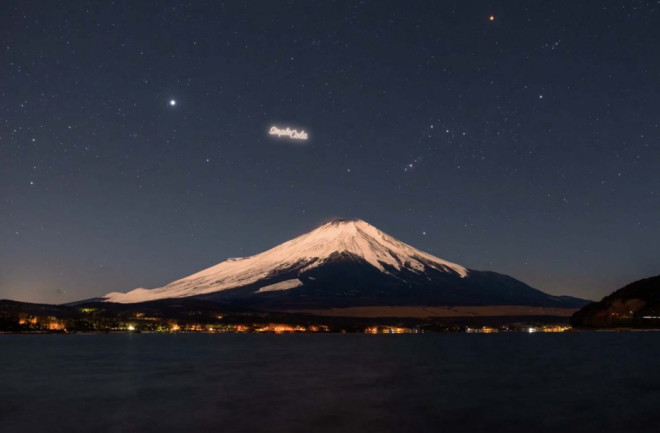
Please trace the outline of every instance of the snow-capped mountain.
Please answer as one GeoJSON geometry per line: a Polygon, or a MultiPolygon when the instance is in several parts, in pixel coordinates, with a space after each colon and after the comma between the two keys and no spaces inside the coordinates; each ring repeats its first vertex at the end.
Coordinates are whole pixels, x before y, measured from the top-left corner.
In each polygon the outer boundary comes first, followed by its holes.
{"type": "Polygon", "coordinates": [[[229,259],[209,268],[155,289],[139,288],[126,293],[113,292],[103,296],[104,302],[133,303],[172,298],[197,298],[265,307],[284,308],[323,308],[365,305],[527,305],[569,307],[584,305],[582,301],[573,298],[552,296],[536,290],[517,280],[501,274],[471,270],[421,251],[395,239],[362,220],[334,220],[311,231],[262,253],[250,257],[229,259]]]}

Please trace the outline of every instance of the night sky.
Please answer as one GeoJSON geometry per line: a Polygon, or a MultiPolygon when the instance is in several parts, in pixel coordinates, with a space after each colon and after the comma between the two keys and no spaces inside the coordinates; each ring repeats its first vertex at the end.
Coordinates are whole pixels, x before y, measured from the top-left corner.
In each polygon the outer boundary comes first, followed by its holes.
{"type": "Polygon", "coordinates": [[[414,247],[473,269],[502,271],[546,292],[598,299],[630,281],[660,273],[660,1],[337,1],[263,2],[29,1],[2,0],[0,8],[0,297],[25,301],[59,303],[140,287],[156,287],[231,257],[253,255],[303,233],[334,217],[360,218],[414,247]],[[267,133],[272,125],[306,130],[308,140],[277,139],[267,133]]]}

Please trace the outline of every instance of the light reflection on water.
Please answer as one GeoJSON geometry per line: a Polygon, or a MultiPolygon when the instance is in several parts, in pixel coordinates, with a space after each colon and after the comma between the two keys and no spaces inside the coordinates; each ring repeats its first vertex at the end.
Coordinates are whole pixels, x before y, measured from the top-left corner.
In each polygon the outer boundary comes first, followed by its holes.
{"type": "Polygon", "coordinates": [[[636,333],[502,334],[496,335],[445,334],[425,335],[313,335],[195,334],[161,335],[148,334],[94,335],[0,335],[0,431],[99,432],[332,432],[485,432],[611,432],[646,431],[660,420],[659,333],[636,333]]]}

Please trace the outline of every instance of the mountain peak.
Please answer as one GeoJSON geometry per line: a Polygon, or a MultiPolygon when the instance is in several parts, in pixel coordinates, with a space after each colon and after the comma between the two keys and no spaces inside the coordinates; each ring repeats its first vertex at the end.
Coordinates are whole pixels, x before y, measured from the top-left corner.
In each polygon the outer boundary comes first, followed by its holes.
{"type": "Polygon", "coordinates": [[[548,295],[506,275],[471,270],[421,251],[390,236],[362,220],[334,219],[311,231],[254,256],[228,260],[156,289],[138,289],[125,293],[111,292],[103,297],[104,301],[123,303],[136,303],[171,298],[197,298],[259,307],[286,308],[318,307],[323,308],[368,305],[531,305],[556,307],[582,305],[578,300],[548,295]]]}
{"type": "Polygon", "coordinates": [[[334,233],[334,235],[339,235],[339,233],[344,233],[348,236],[354,236],[358,234],[358,232],[369,232],[373,233],[378,232],[378,229],[364,221],[359,219],[344,219],[336,218],[318,227],[309,234],[319,231],[322,232],[334,233]]]}
{"type": "Polygon", "coordinates": [[[165,298],[194,296],[246,286],[285,270],[295,269],[300,274],[332,261],[336,256],[353,257],[362,261],[385,274],[406,269],[416,273],[421,273],[428,269],[455,275],[460,278],[465,278],[469,271],[464,267],[441,259],[397,240],[364,221],[359,219],[335,219],[309,232],[259,254],[241,259],[230,259],[157,289],[147,290],[137,289],[127,293],[114,292],[105,296],[106,300],[114,302],[136,302],[165,298]]]}
{"type": "Polygon", "coordinates": [[[369,224],[364,221],[359,219],[353,219],[335,218],[321,225],[321,227],[326,226],[348,226],[358,224],[369,224]]]}

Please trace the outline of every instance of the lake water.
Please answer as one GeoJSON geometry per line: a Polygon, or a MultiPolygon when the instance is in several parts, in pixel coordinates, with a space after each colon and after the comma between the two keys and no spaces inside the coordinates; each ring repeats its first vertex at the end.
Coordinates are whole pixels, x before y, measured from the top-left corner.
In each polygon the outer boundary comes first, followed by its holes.
{"type": "Polygon", "coordinates": [[[205,334],[153,335],[0,335],[0,432],[322,432],[657,432],[660,416],[660,333],[586,333],[545,334],[305,335],[205,334]]]}

